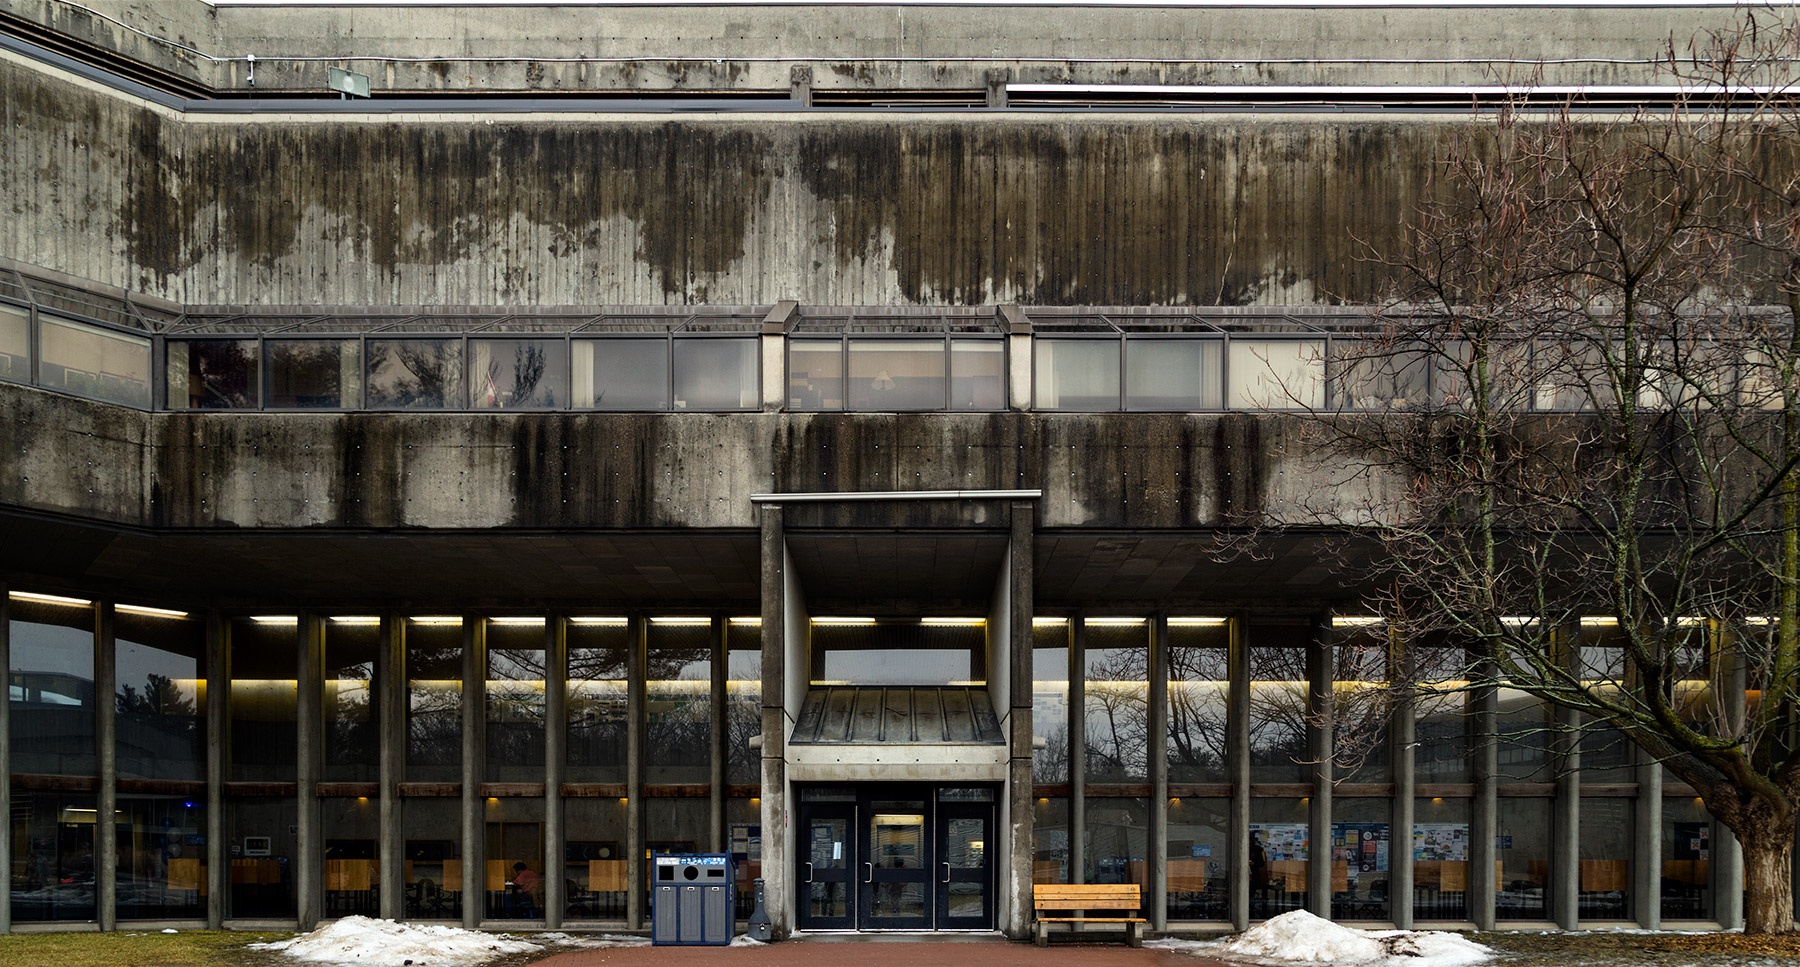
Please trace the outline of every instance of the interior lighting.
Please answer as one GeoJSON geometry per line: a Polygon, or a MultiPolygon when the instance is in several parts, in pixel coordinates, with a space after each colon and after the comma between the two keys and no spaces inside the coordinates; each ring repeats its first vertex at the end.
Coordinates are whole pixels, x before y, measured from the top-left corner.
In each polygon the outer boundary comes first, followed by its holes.
{"type": "Polygon", "coordinates": [[[1617,626],[1619,622],[1616,617],[1602,616],[1584,616],[1579,619],[1580,625],[1590,627],[1606,627],[1617,626]]]}
{"type": "Polygon", "coordinates": [[[986,618],[931,617],[920,618],[920,625],[926,627],[975,627],[985,625],[986,618]]]}
{"type": "Polygon", "coordinates": [[[1090,627],[1121,627],[1142,625],[1146,623],[1146,619],[1141,617],[1091,617],[1085,619],[1084,623],[1090,627]]]}
{"type": "Polygon", "coordinates": [[[666,617],[651,617],[649,620],[651,624],[666,626],[687,627],[710,626],[712,619],[704,616],[668,616],[666,617]]]}
{"type": "Polygon", "coordinates": [[[596,626],[617,627],[624,627],[628,625],[629,619],[624,617],[606,616],[573,616],[568,619],[571,624],[596,626]]]}
{"type": "Polygon", "coordinates": [[[1360,627],[1382,624],[1385,620],[1379,616],[1334,616],[1331,623],[1335,627],[1360,627]]]}
{"type": "Polygon", "coordinates": [[[1774,624],[1774,618],[1767,616],[1747,616],[1743,620],[1746,625],[1759,626],[1766,626],[1774,624]]]}
{"type": "Polygon", "coordinates": [[[293,615],[258,615],[250,617],[250,621],[261,624],[297,624],[298,617],[293,615]]]}
{"type": "Polygon", "coordinates": [[[371,616],[332,616],[329,620],[334,623],[357,626],[371,626],[380,624],[380,618],[371,616]]]}
{"type": "Polygon", "coordinates": [[[832,617],[818,617],[812,619],[812,624],[820,626],[872,626],[877,623],[876,619],[871,617],[847,617],[836,616],[832,617]]]}
{"type": "Polygon", "coordinates": [[[1167,620],[1170,627],[1220,627],[1229,623],[1229,619],[1222,617],[1172,617],[1167,620]]]}
{"type": "Polygon", "coordinates": [[[504,626],[542,626],[545,621],[542,617],[518,616],[514,617],[496,617],[488,619],[491,625],[504,626]]]}
{"type": "Polygon", "coordinates": [[[414,616],[409,619],[416,624],[425,625],[453,625],[460,624],[462,619],[458,616],[414,616]]]}
{"type": "Polygon", "coordinates": [[[91,606],[91,600],[31,592],[9,591],[9,597],[13,599],[41,603],[72,606],[91,606]]]}
{"type": "Polygon", "coordinates": [[[1537,621],[1536,618],[1524,616],[1503,616],[1499,619],[1501,624],[1511,627],[1522,627],[1535,625],[1537,621]]]}
{"type": "Polygon", "coordinates": [[[1034,617],[1032,621],[1033,627],[1046,627],[1067,625],[1068,619],[1064,617],[1034,617]]]}
{"type": "Polygon", "coordinates": [[[188,612],[184,611],[129,604],[120,604],[115,606],[116,610],[120,612],[153,617],[178,618],[188,618],[188,612]]]}
{"type": "Polygon", "coordinates": [[[759,617],[734,617],[729,619],[730,624],[736,626],[751,626],[760,627],[763,620],[759,617]]]}

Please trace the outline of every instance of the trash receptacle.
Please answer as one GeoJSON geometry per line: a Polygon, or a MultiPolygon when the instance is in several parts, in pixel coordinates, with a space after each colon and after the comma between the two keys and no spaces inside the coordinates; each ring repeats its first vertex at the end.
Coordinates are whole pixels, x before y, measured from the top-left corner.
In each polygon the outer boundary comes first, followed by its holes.
{"type": "Polygon", "coordinates": [[[653,856],[652,895],[652,945],[728,945],[732,939],[734,923],[732,863],[730,854],[657,854],[653,856]]]}

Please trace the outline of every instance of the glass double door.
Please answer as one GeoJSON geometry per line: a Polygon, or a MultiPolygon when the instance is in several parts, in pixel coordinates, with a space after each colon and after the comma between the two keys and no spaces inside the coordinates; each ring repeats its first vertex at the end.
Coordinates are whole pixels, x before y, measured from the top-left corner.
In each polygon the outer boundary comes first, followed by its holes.
{"type": "Polygon", "coordinates": [[[800,810],[803,847],[799,852],[800,927],[817,930],[925,930],[992,929],[994,908],[992,859],[996,791],[989,787],[931,787],[872,784],[867,786],[802,789],[800,810]]]}

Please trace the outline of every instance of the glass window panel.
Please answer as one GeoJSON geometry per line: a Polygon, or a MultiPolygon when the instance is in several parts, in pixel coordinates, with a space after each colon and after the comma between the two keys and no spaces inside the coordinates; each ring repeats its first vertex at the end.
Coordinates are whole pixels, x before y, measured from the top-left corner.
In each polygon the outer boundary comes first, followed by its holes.
{"type": "Polygon", "coordinates": [[[1251,809],[1249,870],[1251,882],[1250,920],[1260,920],[1305,907],[1308,893],[1308,866],[1310,859],[1309,803],[1305,800],[1262,798],[1251,798],[1251,809]]]}
{"type": "Polygon", "coordinates": [[[714,631],[710,624],[660,624],[653,620],[647,628],[647,647],[645,760],[647,782],[701,784],[709,782],[711,746],[711,684],[714,631]]]}
{"type": "Polygon", "coordinates": [[[1114,624],[1110,622],[1129,619],[1088,619],[1086,628],[1085,655],[1084,725],[1086,748],[1086,779],[1098,782],[1141,782],[1147,780],[1148,719],[1147,715],[1148,621],[1137,619],[1136,624],[1114,624]]]}
{"type": "Polygon", "coordinates": [[[1229,918],[1228,896],[1230,871],[1229,820],[1230,799],[1184,797],[1171,799],[1168,808],[1168,834],[1166,869],[1166,895],[1167,917],[1171,920],[1198,920],[1221,921],[1229,918]]]}
{"type": "Polygon", "coordinates": [[[373,339],[368,341],[368,407],[374,409],[454,409],[463,407],[463,342],[459,339],[373,339]]]}
{"type": "Polygon", "coordinates": [[[626,913],[627,889],[627,861],[623,849],[626,838],[626,801],[618,798],[564,798],[563,805],[567,837],[562,875],[565,879],[565,918],[576,921],[623,921],[626,913]]]}
{"type": "Polygon", "coordinates": [[[1332,920],[1391,920],[1389,886],[1391,881],[1392,849],[1388,800],[1347,798],[1333,800],[1331,835],[1332,920]]]}
{"type": "Polygon", "coordinates": [[[1761,409],[1782,409],[1791,390],[1786,387],[1780,355],[1757,349],[1747,349],[1741,355],[1737,371],[1738,402],[1746,408],[1761,409]]]}
{"type": "Polygon", "coordinates": [[[945,406],[945,342],[941,339],[853,339],[849,339],[848,397],[850,409],[862,411],[942,410],[945,406]]]}
{"type": "Polygon", "coordinates": [[[150,339],[56,318],[39,312],[40,346],[39,384],[90,398],[147,408],[151,402],[148,376],[150,361],[150,339]]]}
{"type": "Polygon", "coordinates": [[[1066,783],[1071,781],[1069,765],[1069,663],[1071,626],[1065,621],[1034,622],[1032,650],[1033,682],[1032,733],[1045,740],[1043,748],[1035,749],[1033,755],[1033,776],[1036,783],[1066,783]]]}
{"type": "Polygon", "coordinates": [[[1497,737],[1497,771],[1500,778],[1527,782],[1548,782],[1554,778],[1549,752],[1551,747],[1550,736],[1555,727],[1549,706],[1521,690],[1502,687],[1496,689],[1497,703],[1496,727],[1497,737]]]}
{"type": "Polygon", "coordinates": [[[574,344],[573,375],[573,398],[575,407],[619,411],[653,411],[669,409],[669,341],[662,338],[611,338],[578,340],[574,344]]]}
{"type": "Polygon", "coordinates": [[[1033,883],[1065,884],[1070,882],[1069,800],[1065,797],[1047,798],[1036,799],[1034,810],[1033,841],[1033,883]]]}
{"type": "Polygon", "coordinates": [[[954,410],[993,410],[1005,408],[1005,343],[996,339],[953,339],[951,343],[951,391],[950,407],[954,410]]]}
{"type": "Polygon", "coordinates": [[[29,309],[5,303],[0,303],[0,380],[28,383],[30,379],[29,352],[29,309]]]}
{"type": "Polygon", "coordinates": [[[1336,408],[1375,411],[1416,407],[1428,402],[1428,375],[1431,370],[1429,356],[1415,346],[1349,339],[1333,338],[1330,343],[1329,375],[1332,407],[1336,408]]]}
{"type": "Polygon", "coordinates": [[[904,621],[884,621],[873,625],[861,624],[844,625],[815,621],[811,627],[812,685],[972,685],[985,683],[986,628],[981,624],[930,626],[904,621]]]}
{"type": "Polygon", "coordinates": [[[378,917],[381,880],[379,865],[379,800],[372,798],[328,798],[321,801],[323,833],[325,839],[324,858],[325,915],[329,917],[352,916],[378,917]]]}
{"type": "Polygon", "coordinates": [[[1141,798],[1088,798],[1086,813],[1086,882],[1100,884],[1138,884],[1148,894],[1148,878],[1147,861],[1148,801],[1141,798]]]}
{"type": "Polygon", "coordinates": [[[1119,342],[1111,339],[1065,340],[1038,337],[1033,340],[1035,359],[1035,408],[1042,410],[1094,411],[1111,411],[1120,409],[1119,342]]]}
{"type": "Polygon", "coordinates": [[[689,853],[711,851],[710,814],[710,800],[703,798],[661,798],[647,801],[645,811],[646,856],[642,859],[641,880],[647,897],[653,880],[649,853],[689,853]]]}
{"type": "Polygon", "coordinates": [[[117,865],[116,908],[119,920],[168,919],[205,918],[206,848],[205,803],[196,800],[171,796],[149,797],[119,797],[116,818],[117,865]]]}
{"type": "MultiPolygon", "coordinates": [[[[1600,698],[1617,702],[1626,671],[1627,634],[1609,618],[1583,618],[1578,635],[1582,679],[1591,686],[1600,698]]],[[[1585,722],[1582,732],[1580,765],[1584,782],[1627,782],[1635,780],[1633,745],[1615,728],[1596,718],[1590,718],[1585,722]]]]}
{"type": "Polygon", "coordinates": [[[92,607],[14,600],[10,602],[10,664],[9,675],[11,768],[14,773],[91,776],[96,774],[95,618],[92,607]]]}
{"type": "Polygon", "coordinates": [[[568,627],[567,780],[573,782],[625,782],[625,751],[627,739],[627,683],[636,633],[625,618],[608,619],[572,619],[568,627]]]}
{"type": "MultiPolygon", "coordinates": [[[[1470,853],[1470,801],[1465,799],[1416,799],[1412,849],[1414,884],[1413,910],[1416,919],[1462,921],[1468,919],[1468,896],[1471,884],[1470,853]]],[[[1496,843],[1505,843],[1506,836],[1501,833],[1496,843]]],[[[1498,889],[1505,890],[1503,872],[1498,889]]],[[[1512,800],[1500,800],[1504,806],[1512,800]]]]}
{"type": "Polygon", "coordinates": [[[746,922],[754,911],[754,881],[762,876],[761,821],[760,799],[738,797],[729,799],[726,805],[728,823],[726,845],[734,860],[736,877],[735,888],[735,919],[746,922]]]}
{"type": "Polygon", "coordinates": [[[485,801],[485,883],[483,891],[483,914],[487,919],[544,919],[545,874],[543,827],[545,801],[537,798],[490,798],[485,801]]]}
{"type": "Polygon", "coordinates": [[[700,410],[753,409],[759,405],[760,391],[758,372],[759,343],[755,338],[676,338],[673,345],[674,408],[700,410]]]}
{"type": "Polygon", "coordinates": [[[1228,363],[1230,386],[1226,404],[1233,409],[1311,409],[1321,407],[1324,397],[1324,340],[1234,338],[1230,343],[1228,363]]]}
{"type": "Polygon", "coordinates": [[[561,339],[479,339],[470,341],[471,404],[473,408],[552,409],[569,405],[569,367],[568,344],[561,339]]]}
{"type": "Polygon", "coordinates": [[[838,410],[844,407],[842,343],[840,339],[795,339],[788,342],[788,362],[789,408],[803,411],[838,410]]]}
{"type": "Polygon", "coordinates": [[[1627,798],[1588,798],[1581,799],[1579,833],[1579,915],[1582,920],[1629,920],[1633,915],[1631,864],[1634,822],[1634,800],[1627,798]]]}
{"type": "Polygon", "coordinates": [[[408,697],[406,775],[409,780],[445,782],[461,780],[462,686],[463,631],[460,619],[411,619],[406,622],[405,652],[408,697]]]}
{"type": "Polygon", "coordinates": [[[226,917],[239,919],[293,919],[297,914],[295,885],[298,809],[294,798],[257,797],[231,801],[227,810],[227,824],[231,871],[226,917]]]}
{"type": "MultiPolygon", "coordinates": [[[[487,631],[486,732],[486,777],[491,782],[542,782],[545,774],[545,623],[540,619],[490,619],[487,631]]],[[[534,871],[542,876],[541,866],[534,871]]]]}
{"type": "Polygon", "coordinates": [[[1220,340],[1197,339],[1127,339],[1126,344],[1126,405],[1128,409],[1187,411],[1220,409],[1222,405],[1222,376],[1223,344],[1220,340]]]}
{"type": "Polygon", "coordinates": [[[1333,719],[1332,750],[1335,782],[1378,782],[1390,779],[1389,709],[1393,695],[1387,684],[1389,636],[1386,624],[1341,626],[1334,628],[1332,656],[1333,719]]]}
{"type": "Polygon", "coordinates": [[[323,770],[327,781],[376,781],[379,777],[379,692],[376,687],[377,663],[381,645],[380,619],[369,617],[332,618],[325,627],[323,696],[324,738],[323,770]]]}
{"type": "Polygon", "coordinates": [[[230,686],[228,707],[231,731],[229,776],[236,781],[294,781],[297,773],[297,620],[290,618],[261,620],[239,619],[230,622],[230,686]]]}
{"type": "Polygon", "coordinates": [[[1168,777],[1171,782],[1217,783],[1229,780],[1226,768],[1226,729],[1229,682],[1228,653],[1231,629],[1224,619],[1195,619],[1171,618],[1167,632],[1169,675],[1169,752],[1168,777]]]}
{"type": "Polygon", "coordinates": [[[761,784],[761,752],[750,747],[750,739],[762,733],[762,642],[760,624],[734,619],[727,624],[727,695],[726,728],[727,782],[737,784],[761,784]]]}
{"type": "Polygon", "coordinates": [[[1554,827],[1552,801],[1547,799],[1501,798],[1497,810],[1497,853],[1500,866],[1501,886],[1497,894],[1496,917],[1502,920],[1543,920],[1549,917],[1549,886],[1554,827]]]}
{"type": "Polygon", "coordinates": [[[1710,875],[1712,846],[1715,840],[1713,820],[1698,797],[1670,797],[1663,800],[1662,835],[1661,917],[1666,920],[1705,920],[1714,918],[1713,889],[1710,875]]]}
{"type": "Polygon", "coordinates": [[[424,920],[456,920],[461,918],[464,887],[464,873],[461,855],[462,824],[460,800],[454,798],[409,798],[402,801],[402,820],[404,843],[403,876],[404,882],[403,911],[405,919],[424,920]]]}
{"type": "Polygon", "coordinates": [[[1537,410],[1572,411],[1592,410],[1597,403],[1613,409],[1613,386],[1608,367],[1610,353],[1598,343],[1583,342],[1539,342],[1533,351],[1531,373],[1535,376],[1534,403],[1537,410]]]}
{"type": "Polygon", "coordinates": [[[361,363],[359,342],[351,340],[272,340],[265,341],[268,409],[356,408],[361,406],[361,363]]]}
{"type": "Polygon", "coordinates": [[[206,755],[205,624],[196,619],[136,614],[119,610],[115,615],[116,749],[118,775],[125,778],[204,780],[206,755]]]}
{"type": "Polygon", "coordinates": [[[1439,639],[1424,642],[1411,649],[1414,679],[1417,685],[1414,701],[1415,775],[1419,782],[1463,782],[1472,779],[1470,764],[1470,730],[1476,720],[1470,709],[1469,672],[1468,658],[1463,648],[1451,646],[1439,639]]]}
{"type": "Polygon", "coordinates": [[[14,922],[91,921],[95,919],[94,847],[95,843],[95,800],[89,795],[30,794],[14,789],[9,832],[14,847],[11,868],[11,911],[14,922]]]}
{"type": "Polygon", "coordinates": [[[1249,736],[1251,782],[1263,783],[1288,783],[1310,781],[1313,773],[1308,738],[1310,724],[1306,656],[1312,642],[1312,628],[1307,624],[1255,624],[1249,630],[1250,695],[1249,736]]]}
{"type": "Polygon", "coordinates": [[[166,343],[168,394],[167,405],[172,409],[255,409],[259,404],[259,360],[256,340],[170,340],[166,343]]]}

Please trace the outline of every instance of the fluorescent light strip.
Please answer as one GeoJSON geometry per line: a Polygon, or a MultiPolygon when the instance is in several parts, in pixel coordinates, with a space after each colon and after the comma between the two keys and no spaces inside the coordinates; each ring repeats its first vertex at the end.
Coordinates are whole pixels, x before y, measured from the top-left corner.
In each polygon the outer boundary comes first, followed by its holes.
{"type": "Polygon", "coordinates": [[[629,625],[629,619],[624,617],[602,616],[573,616],[568,619],[571,624],[592,626],[623,627],[629,625]]]}
{"type": "Polygon", "coordinates": [[[543,617],[514,616],[516,617],[495,617],[487,619],[490,625],[507,626],[541,626],[545,623],[543,617]]]}
{"type": "Polygon", "coordinates": [[[1145,624],[1147,619],[1140,617],[1091,617],[1084,620],[1085,625],[1093,627],[1115,627],[1136,626],[1145,624]]]}
{"type": "Polygon", "coordinates": [[[985,625],[987,619],[983,618],[933,617],[921,618],[919,622],[921,626],[930,627],[972,627],[985,625]]]}
{"type": "Polygon", "coordinates": [[[759,617],[734,617],[729,619],[730,624],[736,626],[760,626],[763,620],[759,617]]]}
{"type": "Polygon", "coordinates": [[[1606,616],[1584,616],[1579,619],[1580,625],[1591,627],[1613,627],[1619,624],[1618,618],[1606,616]]]}
{"type": "Polygon", "coordinates": [[[250,621],[261,624],[297,624],[297,616],[289,615],[285,616],[281,615],[258,615],[250,617],[250,621]]]}
{"type": "Polygon", "coordinates": [[[1227,625],[1230,619],[1222,617],[1170,617],[1167,624],[1171,627],[1218,627],[1227,625]]]}
{"type": "Polygon", "coordinates": [[[871,617],[819,617],[811,619],[813,625],[836,626],[871,626],[877,623],[876,619],[871,617]]]}
{"type": "Polygon", "coordinates": [[[1378,616],[1333,616],[1332,623],[1334,627],[1360,627],[1384,624],[1384,619],[1378,616]]]}
{"type": "Polygon", "coordinates": [[[328,619],[334,623],[347,625],[364,626],[378,625],[382,620],[378,617],[368,616],[332,616],[328,619]]]}
{"type": "Polygon", "coordinates": [[[1032,621],[1033,627],[1045,627],[1062,626],[1068,624],[1068,619],[1064,617],[1033,617],[1032,621]]]}
{"type": "Polygon", "coordinates": [[[92,604],[91,600],[31,592],[9,591],[9,597],[13,599],[41,603],[72,606],[88,606],[92,604]]]}
{"type": "Polygon", "coordinates": [[[124,604],[115,605],[116,610],[120,612],[153,617],[176,618],[188,618],[188,612],[178,610],[166,609],[138,605],[124,604]]]}
{"type": "Polygon", "coordinates": [[[684,627],[710,626],[712,619],[704,616],[667,616],[649,618],[650,623],[656,625],[684,627]]]}
{"type": "Polygon", "coordinates": [[[458,616],[413,616],[409,620],[417,624],[426,625],[458,625],[462,623],[462,619],[458,616]]]}

